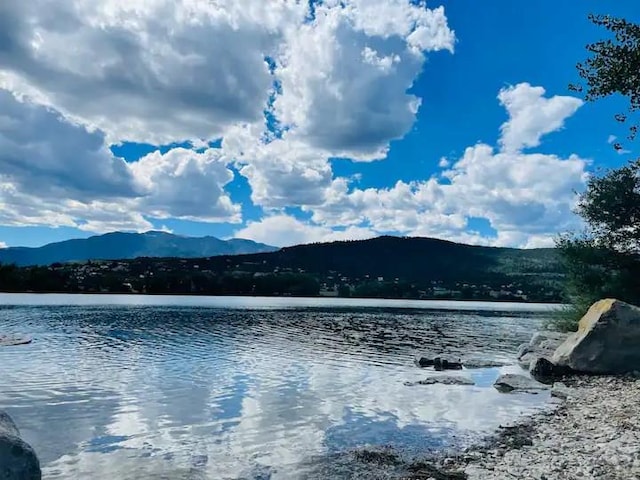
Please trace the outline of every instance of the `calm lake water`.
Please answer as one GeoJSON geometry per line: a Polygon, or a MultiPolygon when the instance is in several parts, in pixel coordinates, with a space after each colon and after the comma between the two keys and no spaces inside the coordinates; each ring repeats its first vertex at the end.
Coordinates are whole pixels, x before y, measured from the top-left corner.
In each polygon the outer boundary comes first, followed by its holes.
{"type": "Polygon", "coordinates": [[[38,452],[46,479],[269,479],[354,478],[368,466],[354,462],[352,452],[389,445],[408,458],[463,445],[522,415],[544,407],[546,395],[504,395],[490,387],[501,372],[519,371],[515,365],[452,372],[475,380],[476,386],[410,386],[404,385],[439,373],[416,367],[412,361],[417,353],[439,353],[512,363],[518,344],[527,341],[553,307],[541,305],[411,301],[275,298],[28,295],[0,295],[0,333],[29,334],[35,341],[30,345],[0,348],[0,407],[12,415],[25,437],[38,452]]]}

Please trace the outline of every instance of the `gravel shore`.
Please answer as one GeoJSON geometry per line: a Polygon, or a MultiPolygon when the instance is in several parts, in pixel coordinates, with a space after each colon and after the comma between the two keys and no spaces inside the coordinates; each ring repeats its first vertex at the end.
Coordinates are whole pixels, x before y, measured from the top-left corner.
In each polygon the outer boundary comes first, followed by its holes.
{"type": "Polygon", "coordinates": [[[472,450],[454,459],[445,459],[446,470],[464,471],[469,480],[502,479],[570,480],[575,479],[631,480],[640,478],[640,379],[629,377],[575,377],[565,382],[569,386],[567,399],[552,413],[538,415],[518,425],[503,429],[488,447],[472,450]]]}
{"type": "Polygon", "coordinates": [[[343,478],[353,480],[554,480],[627,480],[640,479],[640,377],[584,377],[566,377],[561,388],[556,384],[551,391],[558,394],[549,409],[512,425],[502,426],[496,434],[477,445],[457,454],[429,456],[407,463],[392,449],[365,449],[353,452],[341,460],[348,468],[355,460],[359,465],[357,472],[338,476],[335,461],[329,462],[331,469],[327,471],[315,467],[311,475],[303,477],[308,479],[343,478]]]}

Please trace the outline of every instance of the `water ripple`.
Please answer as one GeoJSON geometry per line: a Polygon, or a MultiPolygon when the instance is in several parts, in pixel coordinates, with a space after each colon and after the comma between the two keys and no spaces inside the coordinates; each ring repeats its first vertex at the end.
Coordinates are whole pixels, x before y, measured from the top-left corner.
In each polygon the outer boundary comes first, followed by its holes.
{"type": "Polygon", "coordinates": [[[309,462],[325,462],[335,454],[368,445],[391,445],[407,451],[445,448],[494,428],[500,423],[542,405],[542,397],[502,396],[489,387],[499,369],[461,371],[476,381],[476,387],[406,387],[403,382],[418,380],[431,373],[414,367],[413,358],[418,352],[499,360],[509,358],[543,318],[544,313],[428,310],[384,308],[306,308],[232,309],[189,306],[81,305],[0,307],[0,332],[28,334],[34,338],[33,344],[0,349],[0,406],[14,416],[26,439],[32,443],[40,455],[47,479],[232,478],[310,478],[309,462]]]}

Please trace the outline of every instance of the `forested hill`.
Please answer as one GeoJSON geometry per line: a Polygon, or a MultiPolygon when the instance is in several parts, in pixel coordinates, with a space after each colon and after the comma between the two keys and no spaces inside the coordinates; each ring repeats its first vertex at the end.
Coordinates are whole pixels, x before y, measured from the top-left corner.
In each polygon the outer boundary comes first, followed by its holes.
{"type": "Polygon", "coordinates": [[[559,301],[561,297],[563,272],[555,249],[526,250],[472,246],[426,238],[380,237],[368,240],[304,245],[285,248],[275,252],[240,255],[210,256],[203,258],[155,258],[143,257],[127,260],[109,260],[74,263],[60,263],[47,267],[17,267],[6,265],[0,268],[0,290],[11,291],[124,292],[167,294],[248,295],[327,295],[398,298],[431,298],[525,300],[532,301],[559,301]]]}
{"type": "Polygon", "coordinates": [[[561,272],[561,265],[554,249],[518,249],[475,246],[428,238],[385,236],[367,240],[312,244],[284,248],[276,252],[211,259],[212,264],[219,268],[231,261],[251,270],[272,271],[276,268],[301,269],[307,272],[321,274],[338,273],[345,277],[400,278],[410,281],[436,280],[449,281],[481,281],[491,277],[502,277],[509,278],[532,275],[557,277],[561,272]]]}

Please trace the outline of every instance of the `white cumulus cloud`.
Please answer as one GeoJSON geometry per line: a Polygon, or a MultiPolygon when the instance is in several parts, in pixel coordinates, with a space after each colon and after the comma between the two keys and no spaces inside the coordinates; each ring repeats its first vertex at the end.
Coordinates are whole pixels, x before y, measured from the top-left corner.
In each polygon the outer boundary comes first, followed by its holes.
{"type": "Polygon", "coordinates": [[[90,231],[130,230],[143,231],[154,227],[149,218],[181,218],[199,220],[236,222],[240,220],[240,207],[232,203],[223,187],[233,179],[233,174],[226,165],[219,150],[211,149],[199,152],[183,148],[175,148],[163,155],[156,151],[133,163],[128,163],[112,154],[104,142],[104,135],[99,131],[89,131],[83,126],[72,123],[54,111],[24,99],[20,101],[8,92],[0,90],[0,224],[18,226],[29,225],[68,226],[90,231]]]}
{"type": "Polygon", "coordinates": [[[354,226],[350,226],[345,229],[337,230],[324,226],[313,224],[299,220],[289,215],[280,214],[266,217],[258,221],[250,221],[246,227],[235,232],[235,237],[248,239],[280,247],[317,242],[326,242],[342,240],[355,240],[371,238],[377,235],[370,229],[354,226]]]}
{"type": "Polygon", "coordinates": [[[228,164],[234,163],[250,183],[254,203],[268,209],[296,205],[319,205],[325,202],[333,181],[329,158],[336,155],[366,161],[385,157],[390,141],[403,137],[412,127],[422,99],[407,92],[423,69],[426,53],[453,49],[456,39],[443,10],[407,0],[328,0],[320,2],[242,0],[227,2],[208,0],[78,0],[63,2],[6,0],[0,4],[0,101],[7,105],[0,115],[1,154],[0,175],[4,184],[0,223],[62,225],[99,230],[110,228],[148,228],[152,219],[178,218],[209,221],[240,221],[240,207],[232,203],[224,188],[233,178],[228,164]],[[197,150],[174,149],[164,154],[153,153],[129,165],[110,153],[109,146],[129,141],[161,145],[190,140],[197,150]],[[206,148],[209,141],[223,139],[223,151],[206,148]],[[55,197],[56,201],[37,208],[37,203],[55,197]]]}
{"type": "Polygon", "coordinates": [[[303,21],[305,9],[295,1],[270,2],[252,1],[217,2],[189,0],[82,0],[63,2],[6,0],[0,6],[0,87],[28,95],[87,125],[103,130],[111,141],[126,140],[158,144],[193,138],[213,138],[221,136],[226,127],[238,121],[254,121],[260,119],[273,82],[264,56],[276,49],[281,39],[283,26],[303,21]]]}
{"type": "Polygon", "coordinates": [[[509,115],[509,119],[501,128],[502,135],[500,143],[505,151],[517,151],[524,148],[535,147],[540,144],[540,138],[545,134],[556,131],[562,128],[566,119],[575,113],[584,101],[570,96],[556,96],[549,98],[544,97],[545,89],[541,87],[533,87],[527,83],[523,83],[507,88],[501,90],[498,96],[499,101],[506,109],[509,115]]]}
{"type": "Polygon", "coordinates": [[[526,150],[539,146],[543,136],[559,130],[583,103],[571,96],[547,96],[544,88],[524,83],[502,89],[497,97],[508,113],[497,146],[483,143],[468,147],[460,159],[441,158],[439,175],[431,177],[418,173],[412,182],[389,179],[386,188],[357,188],[357,182],[333,174],[330,158],[342,157],[359,162],[385,159],[392,141],[404,137],[414,124],[422,99],[410,92],[432,51],[453,51],[456,39],[443,9],[408,0],[327,0],[319,2],[242,0],[77,0],[66,2],[4,0],[0,5],[0,224],[70,226],[93,231],[150,229],[154,219],[176,218],[214,222],[241,222],[241,211],[224,188],[234,179],[233,167],[249,181],[252,202],[266,211],[266,217],[237,230],[238,235],[278,245],[347,238],[364,238],[381,233],[434,236],[477,243],[528,246],[548,245],[553,234],[574,224],[574,191],[585,185],[587,160],[575,155],[565,157],[526,150]],[[159,145],[191,140],[193,147],[155,151],[129,164],[112,154],[109,146],[129,140],[159,145]],[[491,238],[469,228],[473,218],[485,219],[496,233],[491,238]],[[300,207],[311,219],[303,221],[281,213],[285,207],[300,207]],[[208,148],[212,140],[221,140],[221,148],[208,148]]]}
{"type": "Polygon", "coordinates": [[[156,151],[129,165],[131,170],[140,183],[144,185],[148,193],[135,200],[135,205],[137,210],[151,217],[158,218],[176,218],[214,222],[219,221],[238,222],[240,218],[240,206],[233,203],[223,187],[233,180],[233,174],[222,157],[221,150],[210,148],[200,152],[184,148],[174,148],[164,154],[156,151]]]}
{"type": "Polygon", "coordinates": [[[137,183],[124,160],[114,157],[104,143],[104,136],[99,132],[90,132],[85,127],[67,122],[56,112],[30,102],[18,100],[10,93],[0,89],[0,180],[10,182],[22,189],[45,198],[53,198],[68,195],[81,199],[96,197],[131,197],[144,193],[143,187],[137,183]]]}
{"type": "Polygon", "coordinates": [[[328,160],[325,156],[300,142],[275,139],[265,143],[261,140],[259,131],[249,128],[237,128],[230,132],[223,141],[223,150],[228,158],[232,158],[240,168],[240,173],[247,178],[252,189],[251,198],[255,204],[267,208],[282,208],[286,206],[311,205],[318,205],[324,202],[324,192],[331,183],[332,173],[328,160]]]}
{"type": "Polygon", "coordinates": [[[481,144],[467,149],[463,157],[445,174],[450,183],[441,185],[446,205],[468,216],[488,219],[504,245],[523,245],[526,241],[510,242],[499,235],[508,232],[518,232],[526,236],[543,234],[550,238],[557,232],[573,227],[577,220],[572,211],[576,200],[574,192],[583,187],[587,177],[585,170],[588,162],[575,155],[565,159],[553,155],[498,152],[488,145],[481,144]]]}
{"type": "Polygon", "coordinates": [[[454,34],[448,27],[443,9],[430,10],[403,0],[386,2],[379,1],[327,2],[316,7],[314,21],[303,25],[289,34],[279,56],[276,74],[281,90],[274,100],[274,114],[287,130],[285,135],[301,141],[332,156],[339,156],[362,160],[384,158],[390,141],[404,136],[412,126],[421,100],[407,92],[421,71],[425,60],[423,51],[453,50],[454,34]]]}
{"type": "MultiPolygon", "coordinates": [[[[557,232],[576,227],[578,220],[572,211],[576,202],[575,191],[581,190],[586,182],[588,161],[574,154],[565,159],[552,154],[528,153],[510,149],[496,151],[494,147],[481,143],[466,149],[463,156],[447,168],[449,162],[441,162],[440,166],[446,168],[440,176],[408,183],[399,181],[393,187],[380,189],[350,189],[345,179],[334,180],[326,195],[327,199],[323,205],[307,207],[316,223],[329,226],[364,225],[378,233],[397,232],[408,235],[430,236],[472,243],[527,247],[550,246],[557,232]],[[472,218],[484,218],[496,232],[495,236],[470,231],[469,222],[472,218]]],[[[537,128],[534,135],[534,123],[523,122],[522,115],[540,105],[577,104],[564,97],[541,98],[544,90],[521,83],[510,90],[517,106],[511,113],[511,120],[502,126],[503,135],[499,143],[505,146],[505,135],[509,137],[508,145],[530,145],[533,137],[537,142],[542,135],[561,128],[567,113],[561,108],[552,124],[556,127],[537,128]],[[534,95],[521,95],[513,92],[534,92],[534,95]]]]}

